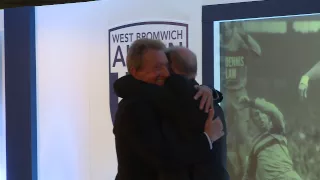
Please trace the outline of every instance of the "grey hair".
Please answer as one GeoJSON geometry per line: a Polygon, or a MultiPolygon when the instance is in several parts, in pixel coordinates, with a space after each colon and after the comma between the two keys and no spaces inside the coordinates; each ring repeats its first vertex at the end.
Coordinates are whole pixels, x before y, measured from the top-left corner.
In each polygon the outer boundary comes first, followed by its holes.
{"type": "Polygon", "coordinates": [[[176,67],[179,71],[184,73],[187,75],[196,75],[197,73],[197,59],[196,54],[189,50],[191,54],[191,56],[185,57],[181,56],[179,52],[179,50],[183,49],[187,49],[187,48],[179,46],[174,46],[167,48],[166,51],[165,51],[169,61],[169,65],[170,64],[174,61],[177,66],[176,67]]]}
{"type": "Polygon", "coordinates": [[[131,68],[136,68],[134,69],[138,70],[142,67],[143,61],[143,56],[146,52],[146,51],[151,49],[154,50],[162,50],[164,51],[166,47],[165,46],[160,40],[156,40],[152,39],[143,38],[137,40],[132,43],[128,51],[128,53],[126,59],[127,68],[129,73],[130,73],[131,68]]]}

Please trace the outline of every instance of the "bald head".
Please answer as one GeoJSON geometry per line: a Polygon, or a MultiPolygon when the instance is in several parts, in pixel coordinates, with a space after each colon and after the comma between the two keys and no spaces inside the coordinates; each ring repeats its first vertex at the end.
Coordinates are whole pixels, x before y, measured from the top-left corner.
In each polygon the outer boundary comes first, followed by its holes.
{"type": "Polygon", "coordinates": [[[166,50],[166,53],[169,60],[169,62],[174,73],[184,75],[191,79],[193,79],[196,77],[197,73],[197,59],[195,53],[192,52],[192,51],[187,48],[179,46],[174,46],[176,47],[171,47],[166,50]]]}

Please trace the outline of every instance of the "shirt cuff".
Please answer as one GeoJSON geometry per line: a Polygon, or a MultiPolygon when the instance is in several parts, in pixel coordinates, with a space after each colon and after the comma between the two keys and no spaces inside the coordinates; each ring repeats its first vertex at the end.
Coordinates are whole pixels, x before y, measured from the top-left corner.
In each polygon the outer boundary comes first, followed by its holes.
{"type": "Polygon", "coordinates": [[[203,133],[206,135],[206,136],[208,140],[210,149],[210,151],[213,147],[212,143],[210,138],[206,132],[203,133]]]}

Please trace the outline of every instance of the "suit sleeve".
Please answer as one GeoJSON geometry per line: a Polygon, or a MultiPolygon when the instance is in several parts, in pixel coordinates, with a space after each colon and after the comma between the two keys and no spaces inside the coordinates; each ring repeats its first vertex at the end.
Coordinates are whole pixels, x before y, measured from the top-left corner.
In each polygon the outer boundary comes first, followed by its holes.
{"type": "Polygon", "coordinates": [[[229,180],[229,175],[227,171],[227,132],[227,128],[223,110],[222,109],[218,104],[215,104],[215,107],[216,111],[222,122],[224,127],[225,135],[218,140],[214,142],[215,149],[214,150],[216,158],[215,158],[221,167],[224,172],[223,173],[224,180],[229,180]]]}
{"type": "Polygon", "coordinates": [[[127,119],[127,123],[123,130],[127,136],[128,142],[134,151],[138,154],[147,162],[159,169],[168,170],[174,170],[186,167],[193,163],[202,162],[206,159],[210,152],[209,146],[206,137],[203,133],[198,135],[193,139],[187,142],[174,144],[169,144],[163,136],[160,123],[157,119],[155,114],[148,104],[140,103],[138,104],[133,104],[126,109],[126,113],[123,118],[127,119]]]}
{"type": "MultiPolygon", "coordinates": [[[[170,77],[168,81],[168,86],[175,92],[173,93],[178,95],[178,100],[182,103],[184,108],[187,109],[185,113],[187,119],[193,123],[191,124],[198,124],[199,128],[203,128],[204,126],[203,122],[205,122],[207,118],[207,113],[199,109],[200,101],[197,101],[193,98],[197,91],[193,86],[196,83],[189,83],[191,82],[178,75],[170,77]],[[191,119],[189,118],[194,117],[191,119]]],[[[223,177],[224,180],[229,180],[229,175],[227,171],[226,165],[227,157],[227,128],[223,110],[217,103],[214,104],[215,114],[214,118],[219,116],[222,122],[224,127],[225,135],[218,140],[213,143],[213,149],[216,162],[219,164],[221,171],[223,171],[219,177],[223,177]]],[[[219,99],[221,103],[222,98],[222,94],[219,94],[219,99]]],[[[213,93],[218,93],[218,92],[213,89],[213,93]]],[[[213,95],[217,96],[216,94],[213,95]]]]}

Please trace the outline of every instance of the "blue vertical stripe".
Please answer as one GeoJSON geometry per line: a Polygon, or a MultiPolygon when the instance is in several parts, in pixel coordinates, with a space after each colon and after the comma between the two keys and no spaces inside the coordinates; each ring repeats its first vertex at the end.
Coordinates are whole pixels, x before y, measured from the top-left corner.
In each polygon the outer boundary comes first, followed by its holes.
{"type": "Polygon", "coordinates": [[[24,7],[20,8],[4,9],[5,44],[5,82],[6,104],[6,137],[7,159],[7,180],[37,180],[37,120],[36,97],[36,78],[35,35],[35,7],[24,7]]]}
{"type": "MultiPolygon", "coordinates": [[[[0,31],[0,137],[4,136],[3,131],[3,127],[5,119],[1,118],[3,117],[3,111],[2,111],[4,106],[3,101],[3,96],[2,92],[3,88],[3,84],[2,79],[3,81],[2,71],[3,73],[2,69],[3,63],[2,59],[3,55],[2,53],[3,53],[2,49],[3,45],[3,32],[0,31]]],[[[2,143],[1,141],[0,143],[2,143]]],[[[1,158],[1,154],[0,156],[1,158]]]]}

